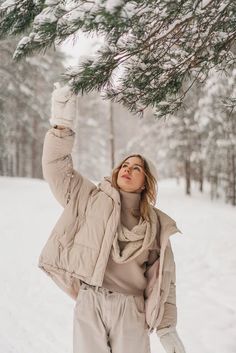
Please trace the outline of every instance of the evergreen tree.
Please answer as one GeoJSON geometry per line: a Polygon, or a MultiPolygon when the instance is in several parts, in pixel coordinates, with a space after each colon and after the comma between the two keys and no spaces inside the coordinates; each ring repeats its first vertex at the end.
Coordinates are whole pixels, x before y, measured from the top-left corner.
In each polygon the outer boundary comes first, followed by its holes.
{"type": "Polygon", "coordinates": [[[180,0],[176,1],[160,0],[131,1],[127,0],[21,0],[2,1],[0,9],[0,38],[11,35],[27,32],[27,36],[23,37],[18,44],[13,57],[18,59],[35,51],[45,49],[53,45],[57,45],[69,37],[77,38],[79,29],[87,33],[94,33],[104,37],[104,43],[97,52],[96,56],[85,59],[78,67],[69,68],[65,73],[65,77],[70,83],[76,93],[82,93],[94,90],[101,91],[103,97],[113,101],[120,102],[132,112],[142,115],[146,107],[153,107],[157,116],[161,116],[174,112],[181,106],[186,94],[196,80],[204,82],[213,67],[220,70],[228,70],[235,62],[235,53],[231,50],[236,36],[236,2],[231,0],[180,0]]]}
{"type": "Polygon", "coordinates": [[[64,57],[58,54],[48,52],[46,55],[35,58],[26,58],[17,63],[13,62],[12,57],[18,39],[11,40],[4,40],[0,41],[0,82],[1,80],[0,92],[0,175],[28,177],[42,177],[41,161],[43,137],[49,125],[48,121],[50,109],[50,102],[47,97],[50,96],[54,80],[57,79],[59,73],[63,68],[62,61],[64,57]]]}
{"type": "Polygon", "coordinates": [[[226,202],[236,205],[236,113],[234,109],[233,101],[235,96],[236,76],[236,71],[235,69],[230,72],[230,76],[220,75],[216,72],[212,72],[203,89],[203,96],[200,100],[196,113],[200,123],[209,134],[205,140],[206,155],[208,156],[206,166],[206,177],[209,181],[211,185],[211,198],[219,197],[222,189],[224,193],[226,202]]]}

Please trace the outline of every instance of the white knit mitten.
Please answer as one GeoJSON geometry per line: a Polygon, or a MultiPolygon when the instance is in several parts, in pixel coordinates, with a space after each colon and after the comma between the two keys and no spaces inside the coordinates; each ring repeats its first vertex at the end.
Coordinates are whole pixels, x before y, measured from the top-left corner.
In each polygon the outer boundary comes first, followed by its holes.
{"type": "Polygon", "coordinates": [[[158,337],[159,335],[160,341],[166,352],[167,353],[186,353],[184,346],[180,338],[179,337],[177,332],[175,328],[174,328],[167,332],[165,330],[161,330],[157,331],[157,332],[158,337]]]}
{"type": "Polygon", "coordinates": [[[55,88],[52,93],[51,104],[51,117],[49,121],[51,126],[60,125],[67,127],[74,131],[75,131],[76,111],[77,100],[77,96],[73,93],[68,85],[61,87],[58,82],[53,84],[55,88]]]}

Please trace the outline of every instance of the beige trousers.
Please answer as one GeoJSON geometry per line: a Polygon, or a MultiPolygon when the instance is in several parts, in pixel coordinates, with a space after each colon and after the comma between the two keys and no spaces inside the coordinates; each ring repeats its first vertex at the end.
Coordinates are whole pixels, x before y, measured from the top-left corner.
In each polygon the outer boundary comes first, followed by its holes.
{"type": "Polygon", "coordinates": [[[150,338],[148,332],[148,326],[145,319],[145,315],[144,296],[139,296],[127,295],[122,293],[114,292],[102,287],[97,288],[82,282],[76,302],[74,310],[73,343],[73,353],[150,353],[150,338]]]}

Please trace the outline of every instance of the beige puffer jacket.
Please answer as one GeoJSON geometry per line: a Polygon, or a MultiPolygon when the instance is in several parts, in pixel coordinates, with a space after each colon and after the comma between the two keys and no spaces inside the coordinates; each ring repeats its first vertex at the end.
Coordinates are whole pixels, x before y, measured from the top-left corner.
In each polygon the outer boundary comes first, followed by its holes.
{"type": "MultiPolygon", "coordinates": [[[[105,177],[103,181],[97,186],[73,169],[71,153],[74,141],[74,134],[70,129],[60,130],[52,128],[46,134],[44,144],[42,160],[43,174],[56,198],[64,208],[63,212],[53,229],[40,255],[39,262],[39,267],[49,275],[57,285],[74,299],[78,296],[80,284],[80,279],[94,286],[101,286],[109,256],[112,243],[120,215],[120,196],[118,191],[110,185],[110,177],[105,177]]],[[[175,221],[159,209],[155,208],[160,224],[160,235],[159,233],[161,247],[160,256],[146,272],[148,282],[145,292],[145,305],[146,319],[150,333],[155,329],[159,330],[165,327],[175,327],[177,322],[175,283],[176,279],[175,270],[175,264],[169,236],[181,231],[177,228],[175,221]]]]}

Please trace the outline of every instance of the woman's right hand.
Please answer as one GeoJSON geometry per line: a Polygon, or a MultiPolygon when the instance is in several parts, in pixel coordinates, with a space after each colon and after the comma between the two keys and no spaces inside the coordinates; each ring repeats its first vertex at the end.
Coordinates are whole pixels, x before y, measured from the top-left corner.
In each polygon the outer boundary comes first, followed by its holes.
{"type": "Polygon", "coordinates": [[[50,123],[52,127],[56,125],[61,127],[60,128],[66,127],[71,129],[71,130],[75,131],[76,111],[77,96],[73,93],[68,85],[61,87],[58,82],[53,84],[55,88],[52,93],[51,102],[51,114],[50,123]]]}

